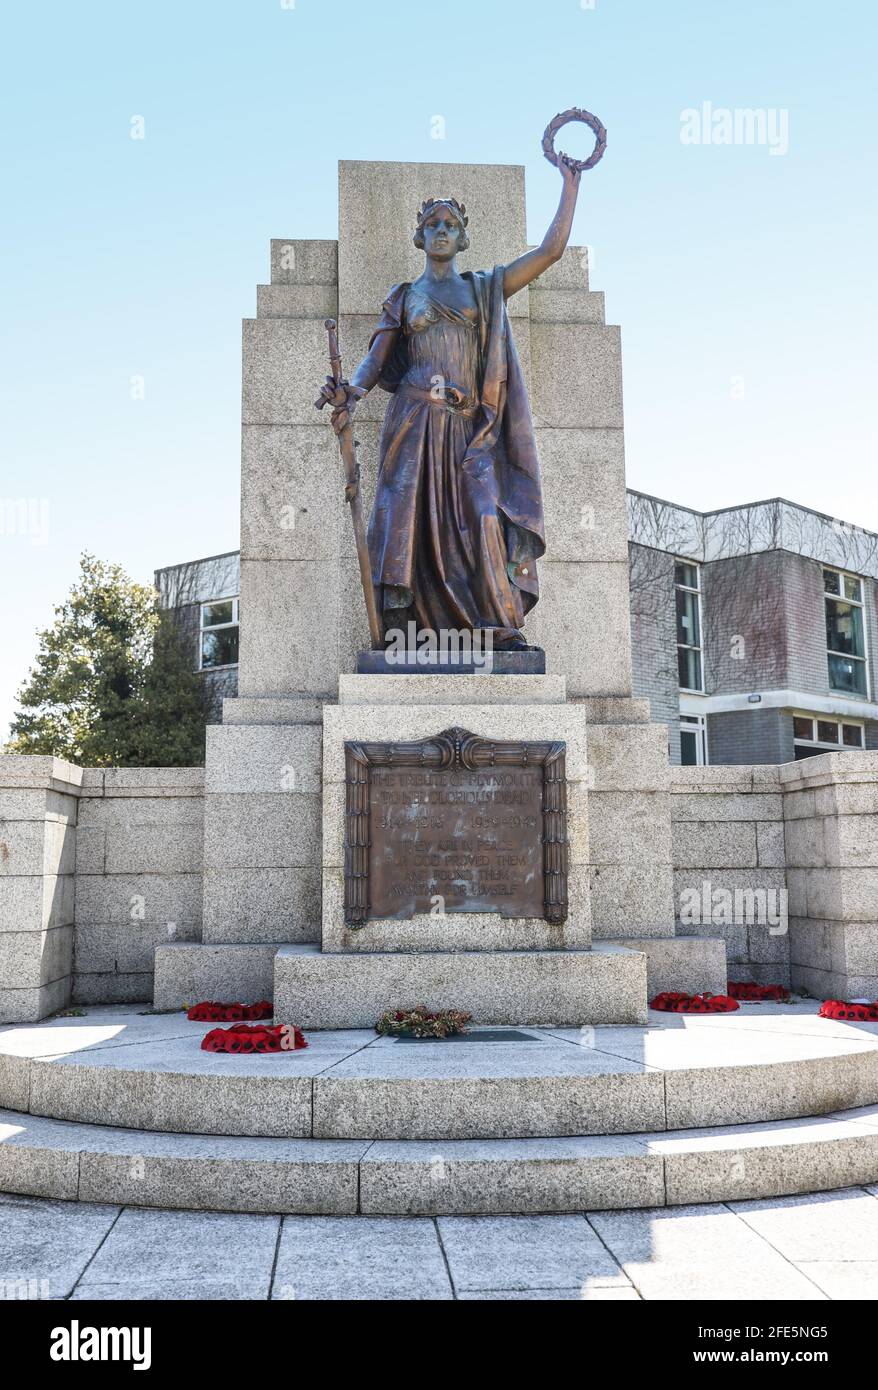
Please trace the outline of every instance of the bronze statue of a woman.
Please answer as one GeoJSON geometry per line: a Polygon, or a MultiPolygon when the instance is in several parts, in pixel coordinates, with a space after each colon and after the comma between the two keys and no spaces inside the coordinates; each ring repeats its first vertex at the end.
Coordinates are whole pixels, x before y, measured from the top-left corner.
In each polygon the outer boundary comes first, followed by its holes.
{"type": "Polygon", "coordinates": [[[425,252],[425,268],[419,279],[392,287],[367,353],[348,381],[327,381],[320,394],[334,406],[332,421],[337,434],[347,426],[356,403],[376,384],[393,394],[381,433],[377,490],[367,538],[373,579],[385,628],[403,628],[413,619],[420,630],[489,632],[495,650],[526,648],[521,624],[539,596],[536,562],[545,550],[540,474],[529,404],[504,302],[560,259],[569,238],[582,171],[562,155],[557,162],[564,182],[558,210],[540,246],[494,271],[459,272],[455,257],[469,246],[465,207],[452,198],[429,200],[419,211],[413,242],[425,252]]]}

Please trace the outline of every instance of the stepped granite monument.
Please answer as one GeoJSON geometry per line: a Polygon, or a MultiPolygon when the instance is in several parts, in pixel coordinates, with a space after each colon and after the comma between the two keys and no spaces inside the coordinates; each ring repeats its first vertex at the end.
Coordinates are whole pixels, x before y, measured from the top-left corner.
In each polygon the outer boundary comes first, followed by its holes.
{"type": "Polygon", "coordinates": [[[603,296],[589,289],[586,249],[567,246],[581,173],[562,159],[559,209],[540,247],[526,248],[523,168],[352,162],[339,164],[339,241],[273,241],[272,284],[258,288],[258,317],[244,324],[241,567],[242,636],[238,699],[225,701],[223,725],[209,729],[205,777],[202,941],[159,944],[155,956],[155,1003],[166,1009],[202,997],[274,996],[277,1014],[309,1027],[369,1026],[384,1009],[419,1002],[465,1008],[482,1022],[641,1021],[649,987],[684,978],[694,988],[725,986],[724,942],[674,938],[666,737],[631,693],[619,330],[604,323],[603,296]],[[422,665],[403,640],[390,660],[394,634],[471,636],[470,664],[422,665]],[[333,430],[314,408],[315,385],[326,375],[326,318],[336,321],[349,382],[337,359],[317,401],[332,405],[333,430]],[[355,493],[370,521],[367,565],[345,512],[355,493]],[[377,636],[360,586],[365,568],[381,627],[377,636]],[[464,253],[488,271],[458,270],[464,253]],[[347,492],[337,446],[349,452],[347,492]]]}
{"type": "Polygon", "coordinates": [[[208,732],[205,768],[83,769],[49,756],[0,756],[0,1021],[0,1077],[0,1191],[69,1200],[214,1211],[383,1216],[564,1212],[744,1200],[875,1182],[878,1171],[878,1043],[868,1024],[819,1019],[817,1003],[753,1004],[705,1023],[646,1011],[658,990],[724,991],[728,976],[843,997],[878,994],[878,752],[836,752],[781,766],[670,767],[665,724],[650,722],[648,702],[632,699],[619,330],[604,323],[603,295],[589,288],[585,250],[567,245],[578,178],[564,165],[559,211],[540,247],[526,247],[523,169],[516,167],[342,162],[339,169],[339,241],[273,241],[271,284],[259,287],[257,318],[244,322],[239,693],[208,732]],[[163,1014],[205,1000],[254,1002],[269,998],[276,1022],[308,1030],[308,1048],[269,1055],[204,1051],[206,1023],[163,1014]],[[457,1043],[376,1036],[382,1012],[419,1005],[470,1012],[474,1025],[457,1043]],[[760,920],[714,907],[739,897],[785,904],[760,920]]]}
{"type": "Polygon", "coordinates": [[[479,1023],[637,1022],[657,990],[722,991],[731,977],[797,985],[825,998],[878,994],[875,753],[850,751],[783,766],[669,768],[665,729],[631,693],[626,507],[619,328],[605,324],[603,294],[590,288],[586,249],[567,245],[579,178],[562,160],[560,207],[541,245],[527,247],[521,167],[341,162],[338,241],[273,240],[270,284],[257,287],[257,316],[243,325],[240,692],[208,732],[205,769],[83,769],[46,756],[0,758],[0,1018],[33,1021],[66,1004],[153,1000],[163,1010],[204,998],[274,999],[277,1017],[311,1029],[372,1025],[384,1009],[417,1003],[468,1010],[479,1023]],[[741,898],[746,915],[713,908],[716,897],[741,898]]]}

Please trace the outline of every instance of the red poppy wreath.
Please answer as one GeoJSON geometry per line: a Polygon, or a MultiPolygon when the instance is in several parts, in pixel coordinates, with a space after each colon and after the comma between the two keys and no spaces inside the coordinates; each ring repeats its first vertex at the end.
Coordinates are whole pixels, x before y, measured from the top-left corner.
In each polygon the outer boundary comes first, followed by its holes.
{"type": "Polygon", "coordinates": [[[228,1028],[216,1028],[207,1033],[201,1043],[202,1050],[235,1054],[277,1054],[306,1048],[308,1045],[300,1029],[286,1024],[276,1026],[252,1025],[237,1023],[228,1028]]]}
{"type": "Polygon", "coordinates": [[[731,998],[747,1002],[787,1002],[790,997],[789,991],[783,986],[778,984],[770,984],[762,985],[749,981],[729,981],[727,985],[728,994],[731,998]]]}
{"type": "Polygon", "coordinates": [[[705,993],[695,995],[679,992],[665,992],[657,995],[650,1002],[649,1007],[655,1010],[690,1014],[718,1013],[731,1012],[738,1009],[739,1005],[736,1000],[726,995],[713,995],[705,993]]]}
{"type": "Polygon", "coordinates": [[[203,1001],[189,1008],[187,1012],[187,1018],[192,1021],[221,1022],[232,1022],[270,1019],[273,1015],[273,1005],[271,1001],[263,1000],[251,1005],[247,1005],[237,1002],[232,1003],[212,1001],[203,1001]]]}
{"type": "Polygon", "coordinates": [[[837,1000],[825,1000],[821,1006],[819,1016],[823,1018],[849,1021],[878,1022],[878,1001],[871,1003],[865,1003],[837,1000]]]}

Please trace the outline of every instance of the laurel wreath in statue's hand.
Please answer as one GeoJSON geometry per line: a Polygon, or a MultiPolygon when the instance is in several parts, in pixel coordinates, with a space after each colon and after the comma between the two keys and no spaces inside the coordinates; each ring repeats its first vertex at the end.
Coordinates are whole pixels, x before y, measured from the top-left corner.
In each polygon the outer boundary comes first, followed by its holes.
{"type": "Polygon", "coordinates": [[[555,167],[560,167],[562,161],[570,169],[579,172],[593,168],[602,157],[606,149],[607,141],[606,129],[597,117],[581,108],[571,108],[554,117],[547,127],[542,139],[542,148],[545,156],[555,167]],[[584,123],[590,127],[595,135],[595,148],[587,160],[579,160],[560,152],[555,151],[554,142],[557,132],[565,125],[574,121],[584,123]]]}

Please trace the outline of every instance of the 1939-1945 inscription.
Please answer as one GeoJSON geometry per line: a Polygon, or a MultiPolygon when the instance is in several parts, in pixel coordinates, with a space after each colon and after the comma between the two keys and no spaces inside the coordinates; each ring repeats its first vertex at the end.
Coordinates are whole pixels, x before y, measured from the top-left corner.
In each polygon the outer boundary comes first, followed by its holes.
{"type": "Polygon", "coordinates": [[[418,912],[495,912],[506,917],[543,918],[557,924],[567,917],[567,859],[565,743],[489,741],[457,727],[429,739],[408,743],[346,743],[345,922],[351,927],[361,927],[371,918],[407,918],[418,912]]]}

